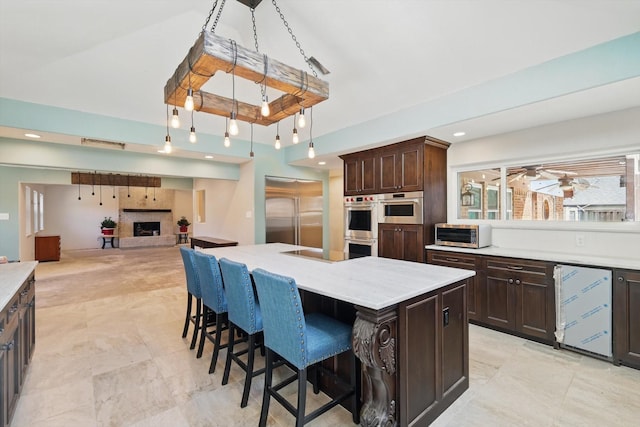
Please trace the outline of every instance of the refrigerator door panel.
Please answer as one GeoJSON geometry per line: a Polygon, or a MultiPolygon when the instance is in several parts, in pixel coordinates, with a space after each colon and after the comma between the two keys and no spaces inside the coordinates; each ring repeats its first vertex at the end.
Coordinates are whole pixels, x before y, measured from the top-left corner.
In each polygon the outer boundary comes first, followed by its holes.
{"type": "Polygon", "coordinates": [[[556,335],[561,345],[582,350],[609,358],[612,357],[612,313],[611,309],[612,297],[612,272],[608,270],[564,265],[558,265],[555,272],[559,311],[557,314],[558,322],[556,335]]]}
{"type": "Polygon", "coordinates": [[[278,197],[279,198],[267,198],[265,202],[266,208],[266,243],[273,243],[278,242],[283,243],[296,244],[296,229],[295,200],[291,199],[278,197]]]}
{"type": "Polygon", "coordinates": [[[276,177],[266,177],[265,182],[266,243],[278,242],[302,245],[312,247],[322,248],[323,199],[322,192],[322,181],[307,181],[276,177]]]}

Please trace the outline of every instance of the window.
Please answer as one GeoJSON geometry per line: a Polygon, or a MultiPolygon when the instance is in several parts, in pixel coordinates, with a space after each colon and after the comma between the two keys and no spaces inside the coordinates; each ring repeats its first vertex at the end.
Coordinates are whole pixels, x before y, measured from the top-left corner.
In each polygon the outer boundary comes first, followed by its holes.
{"type": "Polygon", "coordinates": [[[31,193],[31,189],[29,186],[25,186],[24,212],[25,224],[25,232],[26,236],[30,236],[32,233],[32,210],[31,193]]]}
{"type": "Polygon", "coordinates": [[[480,190],[480,196],[473,206],[462,206],[460,198],[458,213],[459,219],[500,219],[554,221],[583,221],[614,222],[640,220],[640,180],[639,163],[640,153],[631,155],[575,161],[555,162],[460,172],[458,176],[459,194],[463,195],[467,184],[471,184],[475,197],[480,190]],[[505,203],[504,215],[501,209],[503,199],[505,203]]]}

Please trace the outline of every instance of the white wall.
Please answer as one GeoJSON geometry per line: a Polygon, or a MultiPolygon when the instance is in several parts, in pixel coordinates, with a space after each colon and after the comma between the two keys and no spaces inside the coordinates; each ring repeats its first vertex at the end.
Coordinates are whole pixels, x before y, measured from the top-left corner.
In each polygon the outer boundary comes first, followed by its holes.
{"type": "Polygon", "coordinates": [[[239,181],[223,180],[199,179],[194,180],[194,193],[204,189],[206,210],[204,223],[193,223],[193,235],[208,236],[237,241],[241,245],[254,244],[254,219],[255,215],[254,198],[254,171],[252,162],[248,162],[240,167],[240,177],[239,181]]]}
{"type": "MultiPolygon", "coordinates": [[[[640,107],[612,113],[583,118],[465,142],[452,144],[448,151],[448,222],[457,222],[457,205],[458,201],[457,176],[458,171],[503,166],[517,166],[540,163],[549,160],[567,160],[636,153],[640,152],[640,107]]],[[[465,220],[464,222],[486,222],[492,225],[492,239],[494,245],[507,248],[538,250],[599,256],[637,259],[640,266],[640,222],[614,223],[588,223],[541,221],[479,221],[465,220]],[[584,246],[576,246],[576,234],[581,234],[584,239],[584,246]]]]}

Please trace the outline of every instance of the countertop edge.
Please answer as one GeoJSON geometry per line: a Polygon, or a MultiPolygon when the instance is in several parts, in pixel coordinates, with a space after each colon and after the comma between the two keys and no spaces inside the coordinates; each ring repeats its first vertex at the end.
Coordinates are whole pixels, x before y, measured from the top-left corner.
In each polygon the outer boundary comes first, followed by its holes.
{"type": "Polygon", "coordinates": [[[628,258],[618,258],[558,252],[505,248],[493,246],[475,249],[435,245],[426,245],[424,249],[431,250],[436,250],[448,252],[473,254],[475,255],[508,257],[553,262],[561,264],[564,263],[581,265],[590,267],[617,268],[635,270],[640,270],[640,260],[628,258]]]}
{"type": "Polygon", "coordinates": [[[3,310],[28,277],[35,269],[39,261],[27,261],[23,262],[0,264],[0,310],[3,310]]]}

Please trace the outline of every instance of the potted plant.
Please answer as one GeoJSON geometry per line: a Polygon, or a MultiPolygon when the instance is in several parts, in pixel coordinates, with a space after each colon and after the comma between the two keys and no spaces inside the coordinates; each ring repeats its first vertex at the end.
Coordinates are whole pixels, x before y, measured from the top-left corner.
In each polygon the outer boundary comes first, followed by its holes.
{"type": "Polygon", "coordinates": [[[111,217],[105,217],[103,221],[101,223],[101,228],[103,235],[113,235],[117,224],[111,217]]]}
{"type": "Polygon", "coordinates": [[[184,232],[183,233],[188,231],[188,227],[191,223],[187,220],[185,216],[182,216],[177,222],[177,224],[180,228],[180,232],[184,232]]]}

